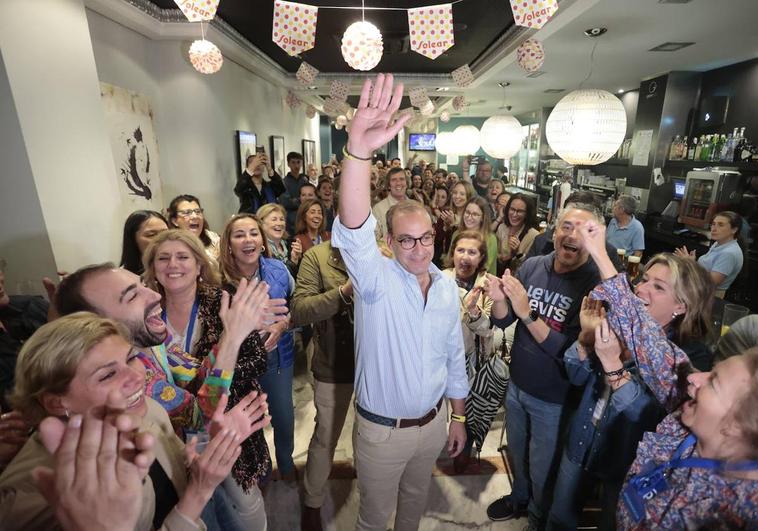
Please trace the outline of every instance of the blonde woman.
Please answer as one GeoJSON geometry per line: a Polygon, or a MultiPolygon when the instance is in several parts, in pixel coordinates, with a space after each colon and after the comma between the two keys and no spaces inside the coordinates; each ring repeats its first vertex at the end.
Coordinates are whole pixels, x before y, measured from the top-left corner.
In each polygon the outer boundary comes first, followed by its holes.
{"type": "Polygon", "coordinates": [[[289,236],[286,230],[286,211],[280,204],[271,203],[261,207],[256,214],[256,219],[259,220],[261,229],[265,238],[265,256],[276,259],[284,263],[287,267],[292,275],[296,275],[299,262],[303,252],[301,244],[297,240],[293,240],[290,248],[287,243],[289,236]]]}

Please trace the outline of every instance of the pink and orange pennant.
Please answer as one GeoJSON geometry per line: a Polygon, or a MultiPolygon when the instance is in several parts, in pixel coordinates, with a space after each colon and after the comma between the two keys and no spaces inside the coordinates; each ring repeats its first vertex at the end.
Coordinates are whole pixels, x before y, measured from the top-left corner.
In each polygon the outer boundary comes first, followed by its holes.
{"type": "Polygon", "coordinates": [[[435,59],[455,44],[453,29],[452,4],[443,4],[418,8],[408,9],[408,19],[411,49],[431,59],[435,59]]]}
{"type": "Polygon", "coordinates": [[[548,22],[558,8],[558,4],[557,0],[510,0],[510,4],[512,9],[514,22],[518,26],[526,27],[536,29],[542,28],[544,24],[548,22]]]}
{"type": "Polygon", "coordinates": [[[309,5],[280,0],[276,0],[274,4],[272,40],[287,53],[292,56],[299,54],[314,47],[318,12],[318,7],[309,5]]]}

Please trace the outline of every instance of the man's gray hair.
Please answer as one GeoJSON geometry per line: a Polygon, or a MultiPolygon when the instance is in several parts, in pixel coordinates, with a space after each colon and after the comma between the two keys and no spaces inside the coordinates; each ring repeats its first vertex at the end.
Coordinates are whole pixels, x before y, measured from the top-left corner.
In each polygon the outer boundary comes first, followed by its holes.
{"type": "Polygon", "coordinates": [[[625,213],[629,215],[633,215],[636,211],[637,206],[637,202],[635,198],[629,195],[622,195],[618,198],[617,202],[619,206],[625,213]]]}
{"type": "Polygon", "coordinates": [[[571,203],[566,203],[559,214],[556,226],[560,224],[567,213],[571,210],[582,210],[591,213],[596,222],[602,225],[605,225],[605,221],[603,213],[596,205],[588,203],[573,202],[571,203]]]}

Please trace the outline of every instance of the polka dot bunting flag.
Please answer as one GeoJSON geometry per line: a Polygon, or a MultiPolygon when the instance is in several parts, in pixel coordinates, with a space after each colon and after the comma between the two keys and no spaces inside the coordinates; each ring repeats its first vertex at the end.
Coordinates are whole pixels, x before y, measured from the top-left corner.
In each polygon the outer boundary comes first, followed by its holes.
{"type": "Polygon", "coordinates": [[[545,55],[542,44],[536,39],[528,39],[522,43],[516,51],[517,61],[520,67],[527,72],[530,73],[534,72],[540,69],[544,63],[545,55]]]}
{"type": "Polygon", "coordinates": [[[516,25],[535,29],[540,29],[548,22],[558,8],[558,4],[557,0],[510,0],[514,21],[516,25]]]}
{"type": "Polygon", "coordinates": [[[431,59],[435,59],[455,44],[453,29],[452,4],[443,4],[418,8],[408,9],[408,20],[411,49],[431,59]]]}
{"type": "Polygon", "coordinates": [[[212,20],[215,16],[219,1],[220,0],[174,0],[187,19],[191,22],[206,21],[212,20]]]}
{"type": "Polygon", "coordinates": [[[272,33],[272,40],[290,56],[294,56],[314,47],[315,41],[318,7],[281,0],[275,0],[274,7],[272,33]]]}

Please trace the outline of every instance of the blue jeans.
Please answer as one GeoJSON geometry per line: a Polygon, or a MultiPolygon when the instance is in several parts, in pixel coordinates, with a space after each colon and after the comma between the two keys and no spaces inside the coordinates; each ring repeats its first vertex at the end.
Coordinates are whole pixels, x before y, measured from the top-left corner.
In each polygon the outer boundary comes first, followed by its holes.
{"type": "Polygon", "coordinates": [[[201,518],[205,524],[208,531],[265,531],[267,527],[265,508],[261,492],[255,484],[246,495],[232,477],[227,477],[214,491],[213,495],[202,511],[201,518]]]}
{"type": "Polygon", "coordinates": [[[294,450],[294,414],[293,391],[293,376],[294,366],[279,369],[270,363],[267,372],[258,380],[268,397],[269,412],[274,433],[274,443],[277,466],[281,474],[288,474],[294,471],[294,462],[292,457],[294,450]]]}
{"type": "Polygon", "coordinates": [[[554,468],[558,447],[560,423],[563,405],[543,401],[522,391],[511,380],[506,397],[506,430],[509,453],[513,464],[514,480],[512,494],[513,502],[522,505],[528,503],[529,519],[531,524],[538,528],[543,528],[550,502],[548,479],[554,468]]]}
{"type": "Polygon", "coordinates": [[[554,492],[555,493],[548,520],[548,531],[572,531],[577,528],[579,518],[588,496],[593,490],[593,486],[598,482],[602,485],[600,502],[602,511],[599,523],[599,530],[608,531],[615,529],[615,522],[616,508],[623,483],[623,479],[615,480],[599,480],[592,474],[583,470],[582,466],[572,462],[564,452],[562,458],[554,492]]]}

